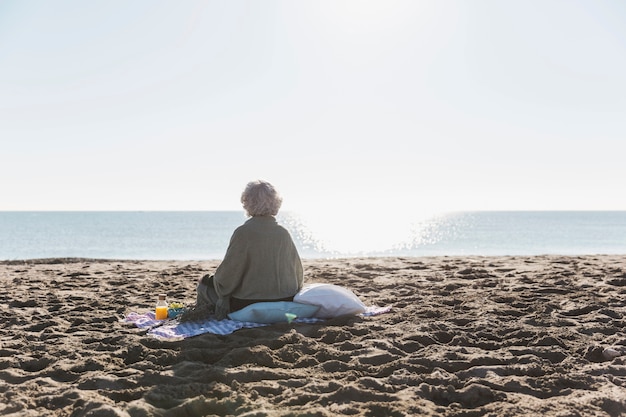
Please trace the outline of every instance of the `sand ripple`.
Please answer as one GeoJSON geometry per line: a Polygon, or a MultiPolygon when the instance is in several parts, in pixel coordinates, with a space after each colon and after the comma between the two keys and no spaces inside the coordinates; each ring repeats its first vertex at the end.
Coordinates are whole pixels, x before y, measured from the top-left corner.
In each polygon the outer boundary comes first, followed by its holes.
{"type": "Polygon", "coordinates": [[[307,282],[331,282],[350,288],[368,304],[395,306],[391,313],[369,318],[342,317],[319,324],[284,324],[238,331],[229,336],[204,335],[178,342],[163,342],[146,336],[144,331],[118,321],[128,312],[151,309],[158,293],[167,292],[172,300],[193,302],[195,280],[215,268],[216,262],[150,262],[59,259],[0,263],[0,278],[3,288],[0,313],[0,415],[17,416],[279,416],[530,416],[626,416],[626,258],[622,256],[540,257],[492,257],[380,258],[305,261],[307,282]]]}

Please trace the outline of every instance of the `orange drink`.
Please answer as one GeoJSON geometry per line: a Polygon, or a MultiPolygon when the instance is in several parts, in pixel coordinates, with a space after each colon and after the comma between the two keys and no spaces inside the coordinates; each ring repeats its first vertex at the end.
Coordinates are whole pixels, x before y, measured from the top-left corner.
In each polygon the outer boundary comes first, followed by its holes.
{"type": "Polygon", "coordinates": [[[163,320],[168,318],[168,304],[166,300],[166,294],[159,294],[158,300],[155,309],[155,318],[158,320],[163,320]]]}
{"type": "Polygon", "coordinates": [[[168,318],[168,307],[164,307],[158,306],[160,307],[156,307],[155,311],[156,319],[159,320],[163,320],[168,318]]]}

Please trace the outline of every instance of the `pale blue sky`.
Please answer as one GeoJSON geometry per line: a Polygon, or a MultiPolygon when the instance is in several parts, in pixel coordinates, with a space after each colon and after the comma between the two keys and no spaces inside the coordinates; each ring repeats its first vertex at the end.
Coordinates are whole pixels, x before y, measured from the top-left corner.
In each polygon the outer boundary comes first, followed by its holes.
{"type": "Polygon", "coordinates": [[[313,1],[1,0],[0,15],[0,210],[190,210],[239,209],[239,194],[249,179],[265,178],[282,191],[287,209],[324,208],[371,214],[396,210],[538,209],[626,209],[626,162],[626,2],[620,0],[420,1],[313,1]]]}

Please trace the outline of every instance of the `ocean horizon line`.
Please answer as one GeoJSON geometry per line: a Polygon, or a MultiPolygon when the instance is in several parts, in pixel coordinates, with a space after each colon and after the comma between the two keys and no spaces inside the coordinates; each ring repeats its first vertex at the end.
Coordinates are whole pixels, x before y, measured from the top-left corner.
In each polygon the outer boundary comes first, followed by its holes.
{"type": "MultiPolygon", "coordinates": [[[[317,217],[286,209],[277,215],[278,220],[291,234],[302,257],[310,259],[404,256],[437,256],[441,255],[506,256],[552,254],[572,255],[626,253],[626,211],[619,210],[523,211],[471,211],[439,212],[426,215],[402,212],[397,215],[373,217],[363,213],[321,213],[317,217]]],[[[83,258],[139,260],[191,260],[222,259],[233,232],[247,219],[243,210],[157,211],[82,211],[0,211],[0,259],[83,258]]]]}
{"type": "MultiPolygon", "coordinates": [[[[243,209],[238,209],[0,209],[0,212],[190,212],[224,212],[243,211],[243,209]]],[[[557,211],[569,212],[573,211],[578,212],[583,212],[626,211],[626,209],[580,209],[576,208],[568,209],[562,209],[558,208],[554,209],[523,209],[459,209],[433,210],[431,211],[454,212],[527,212],[559,212],[557,211]]],[[[300,211],[300,209],[282,209],[279,211],[300,211]]]]}

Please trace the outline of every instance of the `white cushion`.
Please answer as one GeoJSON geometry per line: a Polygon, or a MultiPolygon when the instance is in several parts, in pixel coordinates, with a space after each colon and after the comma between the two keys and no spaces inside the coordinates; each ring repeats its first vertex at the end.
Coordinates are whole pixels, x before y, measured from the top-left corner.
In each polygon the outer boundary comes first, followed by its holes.
{"type": "Polygon", "coordinates": [[[306,285],[299,293],[294,296],[294,301],[299,303],[308,304],[321,307],[314,316],[320,318],[331,318],[339,316],[360,314],[366,312],[366,307],[352,291],[337,285],[320,283],[306,285]]]}
{"type": "Polygon", "coordinates": [[[276,302],[260,302],[249,305],[240,310],[227,314],[230,319],[239,321],[261,323],[269,324],[283,322],[289,322],[293,317],[288,317],[286,314],[294,315],[298,318],[312,318],[319,308],[318,306],[294,302],[282,301],[276,302]]]}

